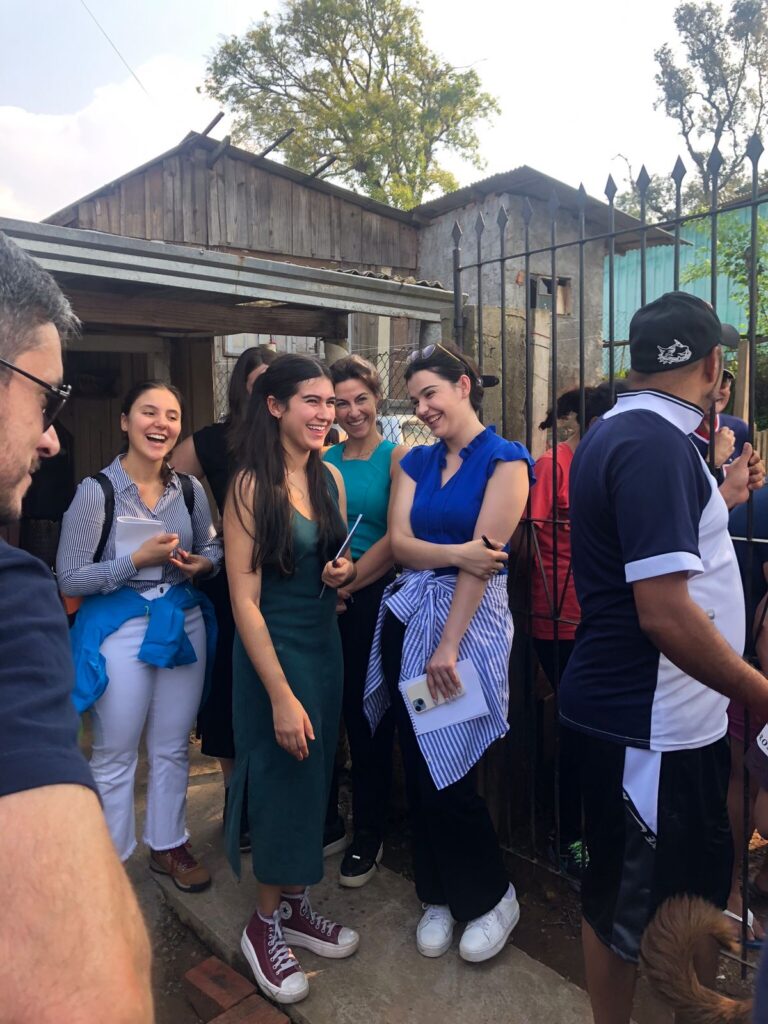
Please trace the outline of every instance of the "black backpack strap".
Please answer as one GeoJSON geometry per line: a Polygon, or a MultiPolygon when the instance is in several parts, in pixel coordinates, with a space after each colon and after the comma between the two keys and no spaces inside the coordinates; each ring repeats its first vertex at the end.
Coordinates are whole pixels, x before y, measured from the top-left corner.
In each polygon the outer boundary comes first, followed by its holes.
{"type": "Polygon", "coordinates": [[[177,473],[186,507],[191,521],[194,513],[194,489],[191,477],[187,474],[177,473]]]}
{"type": "Polygon", "coordinates": [[[100,562],[107,542],[114,518],[115,502],[115,498],[114,489],[111,481],[107,475],[100,471],[92,477],[100,486],[104,494],[105,516],[99,541],[93,557],[93,562],[100,562]]]}

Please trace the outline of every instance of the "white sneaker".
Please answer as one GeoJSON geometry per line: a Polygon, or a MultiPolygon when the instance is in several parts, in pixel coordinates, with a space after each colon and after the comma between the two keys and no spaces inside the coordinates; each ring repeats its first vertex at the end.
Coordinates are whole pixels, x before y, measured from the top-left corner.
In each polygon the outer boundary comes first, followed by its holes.
{"type": "Polygon", "coordinates": [[[423,904],[424,913],[417,927],[416,938],[418,951],[425,957],[438,957],[444,954],[450,947],[455,923],[448,906],[423,904]]]}
{"type": "Polygon", "coordinates": [[[505,895],[493,909],[468,923],[461,939],[459,953],[464,960],[471,962],[480,962],[492,958],[503,948],[520,917],[520,907],[517,900],[514,887],[510,885],[505,895]]]}

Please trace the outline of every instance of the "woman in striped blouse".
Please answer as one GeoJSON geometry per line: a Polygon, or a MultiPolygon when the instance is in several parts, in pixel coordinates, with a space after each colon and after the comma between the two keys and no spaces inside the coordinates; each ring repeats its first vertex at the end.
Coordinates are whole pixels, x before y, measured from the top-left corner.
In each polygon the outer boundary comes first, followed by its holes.
{"type": "Polygon", "coordinates": [[[411,813],[416,890],[425,910],[416,931],[417,948],[424,956],[439,957],[450,948],[455,921],[467,922],[458,951],[464,960],[485,961],[502,950],[520,916],[514,887],[509,883],[488,809],[476,790],[476,764],[489,745],[507,732],[508,666],[513,630],[505,583],[508,541],[517,526],[528,496],[532,462],[524,446],[498,438],[493,428],[484,428],[478,417],[483,388],[475,365],[448,342],[413,352],[405,376],[414,411],[438,439],[435,445],[416,447],[402,459],[391,504],[389,528],[394,557],[406,570],[384,593],[366,682],[365,711],[374,729],[391,703],[395,705],[411,813]],[[398,684],[425,674],[432,699],[458,695],[457,661],[469,659],[477,671],[488,707],[488,714],[417,735],[398,684]]]}
{"type": "Polygon", "coordinates": [[[126,451],[103,470],[102,482],[92,476],[82,481],[64,518],[56,568],[63,594],[84,597],[71,634],[80,690],[86,678],[93,688],[93,752],[90,764],[102,799],[107,823],[120,858],[127,861],[136,846],[133,794],[139,742],[145,726],[149,769],[145,832],[152,870],[169,875],[180,890],[196,892],[210,885],[210,874],[188,851],[185,808],[188,777],[188,741],[203,691],[209,645],[215,644],[215,619],[211,622],[206,599],[191,584],[196,577],[215,573],[222,559],[222,545],[215,532],[205,491],[194,477],[183,480],[168,466],[167,457],[179,437],[182,416],[181,395],[174,387],[154,380],[135,385],[124,398],[120,425],[126,436],[126,451]],[[156,522],[157,531],[129,554],[116,551],[120,516],[156,522]],[[99,561],[94,560],[108,513],[108,493],[115,499],[110,528],[99,561]]]}

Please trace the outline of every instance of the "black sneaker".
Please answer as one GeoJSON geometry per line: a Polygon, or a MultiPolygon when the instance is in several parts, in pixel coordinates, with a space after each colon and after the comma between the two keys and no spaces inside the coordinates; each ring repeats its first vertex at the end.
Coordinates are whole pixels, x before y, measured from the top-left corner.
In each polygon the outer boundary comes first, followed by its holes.
{"type": "Polygon", "coordinates": [[[378,836],[368,833],[361,833],[355,836],[342,861],[339,876],[339,882],[344,887],[356,888],[365,885],[375,873],[383,855],[383,844],[378,836]]]}
{"type": "Polygon", "coordinates": [[[323,845],[323,856],[327,857],[346,850],[351,841],[347,835],[345,823],[340,814],[332,824],[326,823],[324,830],[323,845]]]}

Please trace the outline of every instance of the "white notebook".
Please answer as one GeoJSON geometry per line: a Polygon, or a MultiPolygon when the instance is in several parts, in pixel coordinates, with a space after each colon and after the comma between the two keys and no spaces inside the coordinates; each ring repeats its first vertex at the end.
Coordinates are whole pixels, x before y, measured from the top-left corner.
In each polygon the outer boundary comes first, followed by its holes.
{"type": "Polygon", "coordinates": [[[490,713],[477,671],[471,660],[465,659],[457,662],[456,670],[464,691],[460,696],[420,712],[415,710],[413,701],[409,699],[408,692],[411,688],[426,681],[426,675],[401,681],[399,687],[417,735],[428,733],[444,727],[482,717],[490,713]]]}
{"type": "MultiPolygon", "coordinates": [[[[133,554],[144,542],[150,538],[166,532],[164,524],[156,520],[150,520],[127,516],[118,516],[116,520],[115,541],[115,554],[117,558],[133,554]]],[[[143,567],[131,578],[143,580],[162,580],[163,565],[143,567]]]]}

